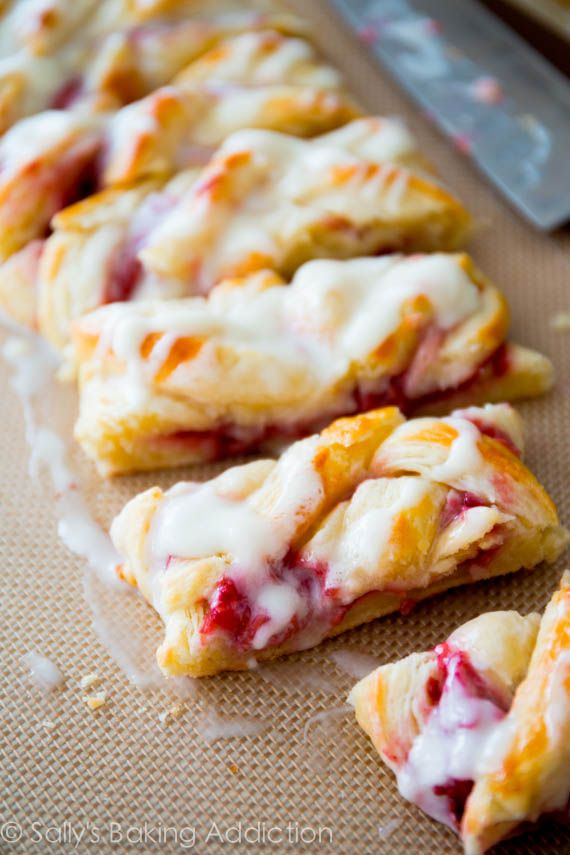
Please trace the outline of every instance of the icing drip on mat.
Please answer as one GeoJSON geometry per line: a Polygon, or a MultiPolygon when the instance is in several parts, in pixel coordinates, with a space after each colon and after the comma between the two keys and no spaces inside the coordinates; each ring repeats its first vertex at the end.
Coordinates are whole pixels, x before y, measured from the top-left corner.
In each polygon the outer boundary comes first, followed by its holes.
{"type": "Polygon", "coordinates": [[[4,341],[2,355],[12,371],[11,384],[21,400],[24,415],[26,440],[30,448],[29,471],[32,478],[37,479],[45,472],[54,491],[59,536],[68,549],[88,563],[84,577],[85,596],[93,616],[93,626],[99,638],[113,659],[133,684],[142,689],[170,686],[178,695],[185,696],[192,692],[193,685],[190,680],[178,679],[166,681],[155,664],[154,651],[141,636],[139,605],[129,588],[118,580],[114,569],[121,560],[106,533],[91,515],[76,476],[67,463],[67,447],[60,434],[43,422],[53,423],[69,407],[64,398],[68,390],[56,381],[55,376],[60,361],[45,342],[38,337],[9,324],[9,331],[18,333],[4,341]],[[50,413],[45,411],[49,403],[50,413]]]}
{"type": "Polygon", "coordinates": [[[35,685],[43,691],[47,693],[53,692],[64,684],[65,680],[64,675],[57,665],[49,658],[34,651],[28,651],[22,658],[23,663],[28,669],[31,677],[35,685]]]}

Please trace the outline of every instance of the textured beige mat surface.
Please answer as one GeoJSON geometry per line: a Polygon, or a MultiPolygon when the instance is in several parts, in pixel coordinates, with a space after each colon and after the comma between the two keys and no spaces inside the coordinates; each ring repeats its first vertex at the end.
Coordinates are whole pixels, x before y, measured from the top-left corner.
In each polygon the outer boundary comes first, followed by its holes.
{"type": "MultiPolygon", "coordinates": [[[[225,676],[204,681],[178,720],[162,725],[158,716],[178,701],[172,689],[159,688],[146,692],[133,688],[100,642],[84,594],[84,565],[58,541],[51,491],[29,479],[22,413],[3,366],[0,447],[0,550],[3,579],[0,630],[2,649],[1,712],[2,822],[3,852],[66,851],[280,851],[422,853],[459,853],[456,838],[399,799],[392,777],[382,766],[351,715],[339,713],[306,722],[317,713],[342,705],[354,680],[335,666],[330,654],[350,648],[386,661],[433,645],[467,619],[492,608],[542,609],[565,564],[449,593],[424,604],[408,617],[394,616],[352,632],[319,648],[262,672],[225,676]],[[63,690],[44,696],[30,681],[22,655],[32,649],[54,659],[66,676],[63,690]],[[261,719],[264,732],[207,743],[213,708],[220,717],[261,719]],[[81,677],[93,671],[100,675],[109,703],[92,713],[82,699],[81,677]],[[242,841],[248,827],[249,845],[242,841]]],[[[514,338],[549,354],[557,368],[557,388],[548,398],[522,406],[528,429],[528,461],[555,498],[563,520],[570,524],[570,332],[553,332],[549,321],[557,312],[570,309],[570,264],[568,236],[547,237],[533,232],[496,197],[465,159],[444,142],[372,63],[321,2],[299,4],[315,22],[319,41],[326,54],[346,71],[350,87],[373,112],[404,114],[444,177],[480,219],[481,230],[471,247],[478,263],[503,287],[511,303],[514,338]]],[[[137,597],[93,591],[97,584],[92,578],[90,595],[95,608],[112,610],[111,634],[124,626],[132,641],[140,637],[147,646],[160,634],[159,620],[137,597]]],[[[76,454],[95,516],[105,525],[129,496],[157,480],[165,486],[190,472],[133,478],[109,484],[100,483],[76,454]]],[[[504,845],[504,853],[570,852],[570,835],[552,828],[504,845]]]]}

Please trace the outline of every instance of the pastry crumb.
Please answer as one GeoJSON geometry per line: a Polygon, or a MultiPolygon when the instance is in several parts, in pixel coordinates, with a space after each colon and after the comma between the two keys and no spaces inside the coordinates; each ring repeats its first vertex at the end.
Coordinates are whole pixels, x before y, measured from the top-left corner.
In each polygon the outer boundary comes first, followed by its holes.
{"type": "Polygon", "coordinates": [[[84,701],[91,710],[94,711],[106,704],[107,700],[106,691],[101,691],[92,695],[84,697],[84,701]]]}
{"type": "Polygon", "coordinates": [[[179,703],[173,706],[169,709],[160,713],[158,717],[159,721],[162,725],[168,725],[173,721],[181,717],[184,712],[186,708],[185,704],[179,703]]]}
{"type": "Polygon", "coordinates": [[[570,311],[561,311],[552,316],[550,320],[550,324],[551,328],[557,331],[566,332],[570,331],[570,311]]]}
{"type": "Polygon", "coordinates": [[[228,769],[231,774],[235,775],[239,773],[239,768],[236,763],[232,763],[228,765],[228,769]]]}
{"type": "Polygon", "coordinates": [[[80,681],[80,685],[82,689],[87,690],[94,688],[100,684],[100,679],[98,675],[94,673],[92,673],[83,676],[80,681]]]}

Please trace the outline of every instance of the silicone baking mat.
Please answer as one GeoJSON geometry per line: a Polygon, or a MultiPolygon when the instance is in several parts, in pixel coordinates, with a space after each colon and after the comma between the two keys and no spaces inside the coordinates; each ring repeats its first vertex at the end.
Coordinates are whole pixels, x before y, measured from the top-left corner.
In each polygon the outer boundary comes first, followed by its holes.
{"type": "MultiPolygon", "coordinates": [[[[256,672],[204,680],[169,724],[159,717],[180,701],[172,687],[142,691],[132,686],[98,638],[84,590],[86,584],[99,625],[111,615],[110,635],[123,627],[142,658],[160,635],[159,619],[135,596],[97,591],[95,579],[85,575],[84,562],[70,554],[57,537],[54,503],[48,490],[29,478],[22,411],[2,365],[2,429],[0,435],[0,543],[3,580],[1,631],[3,677],[1,682],[2,852],[60,851],[261,852],[296,851],[342,853],[459,853],[456,837],[401,800],[392,779],[343,705],[354,679],[334,664],[335,651],[361,651],[384,662],[439,642],[459,624],[485,610],[510,607],[526,611],[543,608],[562,572],[564,564],[464,589],[428,601],[408,616],[393,616],[351,632],[317,649],[256,672]],[[65,687],[46,696],[31,682],[22,656],[31,649],[51,658],[65,674],[65,687]],[[108,703],[93,713],[84,702],[80,679],[93,671],[99,675],[108,703]],[[226,738],[210,741],[223,730],[226,738]]],[[[569,235],[544,236],[528,228],[486,186],[465,157],[440,138],[367,56],[366,49],[342,28],[325,2],[297,4],[313,22],[321,50],[344,71],[351,89],[372,112],[404,115],[444,177],[479,218],[480,227],[471,247],[477,261],[504,289],[511,303],[515,338],[550,355],[557,369],[557,387],[547,398],[521,406],[528,429],[528,460],[557,502],[563,521],[570,524],[570,381],[570,332],[555,332],[551,318],[570,307],[569,235]]],[[[74,451],[88,486],[88,500],[97,519],[105,526],[126,499],[156,481],[166,486],[183,477],[197,477],[195,470],[102,483],[74,451]]],[[[504,853],[570,852],[570,835],[553,827],[503,845],[504,853]]]]}

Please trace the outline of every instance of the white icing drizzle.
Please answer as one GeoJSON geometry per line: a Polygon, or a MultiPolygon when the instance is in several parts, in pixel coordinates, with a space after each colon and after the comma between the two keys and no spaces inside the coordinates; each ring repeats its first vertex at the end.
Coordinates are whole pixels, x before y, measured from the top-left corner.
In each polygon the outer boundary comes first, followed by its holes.
{"type": "Polygon", "coordinates": [[[60,687],[64,684],[65,680],[64,674],[54,662],[49,658],[34,651],[28,651],[22,658],[24,665],[28,668],[33,681],[38,688],[47,693],[52,692],[60,687]]]}
{"type": "Polygon", "coordinates": [[[256,604],[258,609],[270,616],[270,620],[265,623],[257,630],[252,643],[253,649],[263,649],[268,643],[272,637],[286,629],[295,615],[302,613],[306,605],[305,599],[290,585],[286,583],[275,583],[269,582],[262,586],[256,598],[256,604]]]}
{"type": "Polygon", "coordinates": [[[276,530],[273,522],[259,513],[248,501],[238,501],[222,496],[216,489],[218,485],[215,479],[201,485],[189,484],[185,492],[179,491],[165,499],[152,526],[151,545],[154,563],[161,565],[171,556],[193,559],[222,554],[231,556],[237,565],[254,572],[266,558],[274,552],[276,530]]]}
{"type": "Polygon", "coordinates": [[[249,718],[241,716],[221,716],[214,707],[210,707],[200,722],[196,725],[196,729],[199,734],[207,743],[211,744],[221,739],[256,736],[266,731],[271,725],[267,720],[249,718]]]}
{"type": "Polygon", "coordinates": [[[309,717],[305,723],[303,731],[303,738],[305,742],[308,740],[310,732],[314,726],[324,723],[327,724],[334,721],[339,718],[343,718],[348,714],[353,712],[352,706],[348,704],[346,704],[332,708],[316,713],[309,717]]]}
{"type": "Polygon", "coordinates": [[[383,663],[376,657],[366,653],[346,648],[332,652],[329,657],[339,669],[353,678],[362,679],[376,669],[383,663]]]}
{"type": "Polygon", "coordinates": [[[276,582],[270,578],[270,564],[283,558],[289,548],[295,531],[304,518],[308,518],[323,497],[322,480],[311,464],[320,438],[315,436],[294,444],[282,457],[261,487],[246,498],[240,497],[240,477],[246,477],[239,467],[227,471],[209,482],[180,484],[167,493],[152,522],[149,543],[153,595],[155,608],[162,614],[161,595],[169,557],[195,559],[223,556],[227,561],[224,575],[232,579],[246,592],[253,607],[268,618],[257,631],[252,642],[253,649],[263,649],[272,637],[287,628],[294,616],[305,616],[308,602],[297,591],[292,576],[276,582]],[[272,486],[277,481],[279,488],[274,495],[272,486]]]}
{"type": "Polygon", "coordinates": [[[255,574],[270,560],[282,557],[300,517],[309,514],[321,498],[323,492],[322,481],[310,463],[318,442],[318,437],[311,437],[290,447],[277,464],[280,475],[286,479],[276,501],[260,508],[260,492],[256,491],[246,499],[231,496],[232,487],[239,486],[240,468],[236,467],[205,483],[191,483],[178,485],[167,493],[152,524],[150,543],[154,565],[162,566],[169,556],[184,558],[200,558],[215,555],[227,555],[234,566],[255,574]]]}
{"type": "Polygon", "coordinates": [[[303,740],[308,750],[308,762],[312,769],[318,773],[326,772],[331,766],[330,744],[334,742],[337,753],[343,742],[342,719],[352,712],[352,707],[346,704],[341,706],[327,709],[310,716],[305,723],[303,730],[303,740]]]}
{"type": "Polygon", "coordinates": [[[449,811],[447,797],[434,794],[434,787],[447,785],[453,781],[473,781],[478,778],[480,764],[488,742],[505,715],[492,701],[471,695],[457,676],[456,662],[452,661],[439,703],[432,712],[425,726],[414,741],[406,761],[397,771],[398,788],[403,796],[420,807],[433,818],[454,828],[454,820],[449,811]]]}
{"type": "Polygon", "coordinates": [[[449,417],[445,422],[456,430],[458,435],[452,442],[447,459],[444,463],[432,467],[431,472],[432,479],[448,483],[456,482],[466,475],[482,471],[485,465],[478,447],[481,434],[478,428],[466,419],[449,417]]]}
{"type": "MultiPolygon", "coordinates": [[[[441,329],[447,329],[474,315],[480,306],[480,293],[454,257],[441,254],[426,256],[308,262],[297,272],[290,287],[274,287],[260,291],[239,293],[237,288],[213,294],[208,301],[198,299],[113,305],[101,308],[81,322],[85,333],[99,335],[95,362],[110,348],[127,367],[127,372],[114,378],[134,408],[152,387],[160,359],[167,358],[172,337],[203,337],[208,341],[194,359],[181,365],[180,395],[192,388],[192,397],[208,403],[215,388],[217,405],[212,399],[210,406],[221,408],[221,417],[239,423],[243,402],[236,402],[225,366],[222,375],[218,360],[209,358],[210,348],[221,346],[258,353],[264,356],[264,369],[254,387],[246,391],[253,407],[261,400],[267,420],[285,420],[291,407],[291,418],[323,413],[322,397],[330,397],[334,388],[337,396],[347,394],[340,384],[353,365],[362,363],[398,327],[406,301],[423,293],[434,307],[434,320],[441,329]],[[141,343],[152,333],[164,333],[165,343],[151,360],[141,355],[141,343]]],[[[176,383],[176,370],[168,382],[176,383]]]]}
{"type": "Polygon", "coordinates": [[[305,661],[297,662],[284,661],[268,665],[258,665],[254,672],[264,681],[282,691],[320,693],[337,693],[338,685],[326,676],[318,666],[305,661]]]}
{"type": "Polygon", "coordinates": [[[403,824],[403,820],[398,818],[392,818],[387,822],[383,825],[378,826],[378,835],[379,839],[383,842],[389,839],[399,827],[403,824]]]}
{"type": "Polygon", "coordinates": [[[53,384],[53,378],[59,362],[49,347],[37,337],[29,336],[25,338],[10,338],[4,343],[2,354],[14,372],[11,382],[22,402],[26,428],[26,439],[31,450],[29,468],[32,477],[39,477],[41,471],[46,470],[56,494],[56,507],[58,518],[58,533],[68,548],[74,553],[87,560],[89,566],[109,584],[120,585],[114,570],[120,559],[109,538],[92,517],[79,490],[76,477],[66,462],[66,446],[61,437],[50,428],[37,422],[35,408],[37,397],[53,384]]]}
{"type": "Polygon", "coordinates": [[[66,445],[59,434],[39,422],[37,412],[50,395],[56,400],[59,389],[53,378],[59,362],[48,346],[38,337],[29,334],[24,337],[6,339],[1,353],[12,369],[11,384],[21,399],[26,426],[26,437],[31,450],[29,463],[30,475],[37,477],[46,470],[55,492],[55,504],[58,521],[58,534],[69,550],[87,562],[84,583],[85,596],[93,615],[93,626],[99,638],[111,656],[135,686],[145,689],[169,686],[179,695],[194,691],[190,680],[166,680],[159,671],[155,659],[155,646],[145,645],[138,626],[140,622],[135,614],[129,620],[129,608],[135,600],[130,589],[118,580],[115,569],[120,559],[108,536],[92,517],[75,475],[66,462],[66,445]]]}

